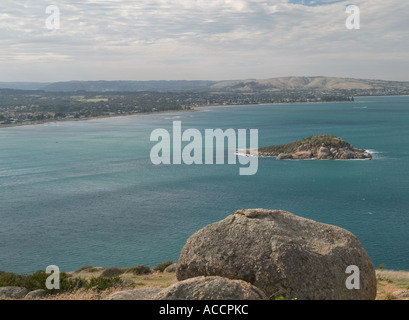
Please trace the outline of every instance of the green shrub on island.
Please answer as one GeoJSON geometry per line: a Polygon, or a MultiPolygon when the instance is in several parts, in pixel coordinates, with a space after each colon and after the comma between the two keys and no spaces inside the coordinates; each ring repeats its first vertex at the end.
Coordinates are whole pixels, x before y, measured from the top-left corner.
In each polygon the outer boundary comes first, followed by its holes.
{"type": "Polygon", "coordinates": [[[153,270],[157,272],[164,272],[165,269],[169,266],[173,264],[173,261],[166,261],[164,262],[159,264],[154,267],[153,270]]]}
{"type": "Polygon", "coordinates": [[[151,274],[152,272],[151,268],[149,266],[139,265],[127,269],[126,271],[127,273],[131,273],[134,275],[144,275],[151,274]]]}
{"type": "Polygon", "coordinates": [[[295,141],[287,144],[271,146],[259,148],[259,152],[266,152],[276,154],[284,153],[288,154],[296,152],[298,147],[305,145],[309,146],[311,148],[318,148],[324,145],[328,148],[341,148],[348,147],[346,148],[352,147],[351,145],[340,138],[336,136],[330,135],[317,135],[295,141]]]}

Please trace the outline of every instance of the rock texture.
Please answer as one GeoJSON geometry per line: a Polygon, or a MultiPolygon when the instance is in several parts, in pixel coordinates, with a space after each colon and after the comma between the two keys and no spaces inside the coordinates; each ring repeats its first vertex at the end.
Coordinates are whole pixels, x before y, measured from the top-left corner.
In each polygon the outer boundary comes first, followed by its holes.
{"type": "Polygon", "coordinates": [[[266,295],[256,287],[244,281],[238,280],[232,280],[221,277],[214,276],[208,277],[201,276],[185,280],[177,283],[161,291],[155,298],[157,300],[267,300],[266,295]]]}
{"type": "Polygon", "coordinates": [[[240,210],[223,220],[205,227],[190,237],[182,250],[178,264],[177,275],[178,281],[201,276],[220,276],[232,279],[240,279],[251,283],[260,289],[271,299],[281,296],[287,298],[328,300],[343,299],[374,299],[376,295],[376,279],[374,267],[362,245],[354,235],[344,229],[296,216],[285,211],[258,209],[240,210]],[[350,275],[345,273],[349,265],[359,266],[360,274],[360,289],[349,290],[346,286],[346,280],[350,275]]]}
{"type": "Polygon", "coordinates": [[[40,299],[45,297],[46,295],[46,291],[42,289],[38,289],[30,292],[25,296],[25,299],[40,299]]]}
{"type": "Polygon", "coordinates": [[[172,273],[176,272],[177,268],[177,263],[174,263],[170,265],[166,268],[165,268],[164,272],[168,273],[172,273]]]}
{"type": "Polygon", "coordinates": [[[123,291],[115,293],[111,295],[104,299],[105,300],[154,300],[156,295],[163,290],[160,288],[152,287],[148,287],[150,288],[144,288],[132,290],[123,291]]]}
{"type": "Polygon", "coordinates": [[[8,286],[6,287],[0,287],[0,299],[8,300],[9,299],[20,299],[24,298],[29,291],[25,288],[21,287],[8,286]]]}
{"type": "MultiPolygon", "coordinates": [[[[259,148],[258,151],[259,156],[273,156],[280,160],[287,159],[341,159],[345,160],[350,159],[372,159],[372,155],[364,149],[359,149],[346,142],[338,137],[330,135],[316,135],[284,145],[271,146],[267,147],[259,148]]],[[[251,152],[247,149],[247,153],[251,152]]]]}

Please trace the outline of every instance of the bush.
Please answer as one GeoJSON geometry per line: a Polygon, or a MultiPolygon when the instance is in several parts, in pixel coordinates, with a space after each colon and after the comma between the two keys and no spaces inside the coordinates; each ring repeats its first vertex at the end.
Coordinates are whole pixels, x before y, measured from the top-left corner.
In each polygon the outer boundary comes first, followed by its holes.
{"type": "Polygon", "coordinates": [[[24,275],[7,272],[0,273],[0,287],[7,286],[11,286],[24,287],[30,291],[41,289],[47,290],[46,285],[45,287],[46,280],[49,275],[44,272],[46,271],[38,271],[33,274],[28,275],[24,275]]]}
{"type": "Polygon", "coordinates": [[[9,286],[20,286],[20,282],[22,281],[22,277],[23,276],[8,272],[1,272],[0,277],[0,287],[9,286]]]}
{"type": "Polygon", "coordinates": [[[46,279],[51,275],[44,272],[46,271],[40,270],[42,271],[38,271],[33,274],[27,275],[22,277],[22,283],[21,287],[24,287],[31,291],[38,289],[43,289],[47,291],[51,291],[46,288],[46,279]]]}
{"type": "Polygon", "coordinates": [[[101,277],[116,277],[124,273],[124,270],[118,267],[113,267],[106,269],[102,272],[101,277]]]}
{"type": "Polygon", "coordinates": [[[70,277],[65,273],[61,273],[60,276],[60,290],[55,290],[51,291],[54,293],[67,292],[73,292],[79,289],[87,287],[88,283],[85,279],[81,278],[76,278],[70,277]]]}
{"type": "Polygon", "coordinates": [[[127,269],[126,273],[131,273],[135,275],[143,275],[150,274],[152,271],[149,266],[139,265],[138,266],[132,267],[127,269]]]}
{"type": "Polygon", "coordinates": [[[87,284],[86,289],[93,289],[99,291],[97,292],[103,291],[109,288],[121,286],[123,284],[123,280],[118,277],[119,276],[111,277],[105,277],[99,276],[101,277],[95,277],[91,278],[89,283],[87,284]]]}
{"type": "Polygon", "coordinates": [[[64,272],[60,273],[60,290],[50,290],[46,288],[46,281],[49,276],[45,271],[41,270],[29,275],[23,275],[5,272],[0,275],[0,287],[7,286],[14,286],[23,287],[31,291],[39,289],[44,289],[47,293],[51,293],[70,292],[85,287],[87,283],[86,280],[79,278],[72,278],[64,272]]]}
{"type": "MultiPolygon", "coordinates": [[[[87,289],[85,290],[93,289],[98,291],[102,291],[112,287],[116,287],[123,284],[123,281],[118,276],[100,277],[93,277],[88,281],[85,279],[77,277],[72,277],[66,273],[62,272],[60,274],[60,290],[50,290],[46,288],[46,280],[49,275],[44,271],[38,271],[33,274],[27,275],[23,275],[7,272],[0,272],[0,287],[9,286],[14,286],[23,287],[31,291],[39,289],[43,289],[50,294],[54,294],[68,292],[73,292],[79,289],[87,289]]],[[[108,272],[113,275],[114,271],[110,270],[115,268],[110,268],[108,272]]]]}
{"type": "Polygon", "coordinates": [[[153,268],[153,270],[158,272],[162,272],[169,266],[173,264],[173,261],[166,261],[164,262],[159,264],[153,268]]]}

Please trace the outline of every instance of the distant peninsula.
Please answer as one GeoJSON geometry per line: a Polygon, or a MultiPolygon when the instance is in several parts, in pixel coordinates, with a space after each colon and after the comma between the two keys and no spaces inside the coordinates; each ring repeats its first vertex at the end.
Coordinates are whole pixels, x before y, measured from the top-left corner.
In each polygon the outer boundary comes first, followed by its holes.
{"type": "MultiPolygon", "coordinates": [[[[258,149],[258,156],[276,157],[280,160],[287,159],[341,159],[345,160],[350,159],[366,159],[371,160],[372,156],[369,152],[363,149],[359,149],[350,144],[337,136],[324,134],[326,135],[316,135],[289,143],[287,144],[264,147],[258,149]]],[[[251,152],[247,149],[247,153],[251,152]]]]}

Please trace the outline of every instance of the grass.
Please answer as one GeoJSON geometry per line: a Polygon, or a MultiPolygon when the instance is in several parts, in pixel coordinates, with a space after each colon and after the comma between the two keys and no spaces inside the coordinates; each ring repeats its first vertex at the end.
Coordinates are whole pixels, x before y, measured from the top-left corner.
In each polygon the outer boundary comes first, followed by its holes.
{"type": "Polygon", "coordinates": [[[130,273],[134,275],[144,275],[152,273],[152,271],[149,266],[139,265],[134,267],[128,268],[126,269],[126,273],[130,273]]]}
{"type": "Polygon", "coordinates": [[[390,270],[378,269],[376,273],[378,281],[378,289],[377,300],[398,300],[409,299],[409,272],[405,271],[394,271],[390,270]]]}
{"type": "MultiPolygon", "coordinates": [[[[50,300],[99,300],[117,292],[133,289],[137,289],[147,287],[151,287],[166,288],[177,282],[176,275],[175,273],[163,273],[155,272],[145,275],[135,275],[131,273],[124,273],[120,276],[118,278],[122,280],[122,285],[113,286],[111,287],[107,286],[103,291],[101,287],[90,288],[86,289],[82,288],[72,292],[62,292],[55,295],[50,295],[44,298],[50,300]]],[[[101,271],[96,274],[84,272],[80,274],[73,274],[73,278],[87,279],[89,281],[94,279],[95,275],[99,276],[102,272],[101,271]]],[[[113,279],[112,277],[107,279],[113,279]]]]}
{"type": "MultiPolygon", "coordinates": [[[[152,272],[148,274],[141,274],[137,275],[131,272],[125,272],[118,276],[110,277],[103,277],[102,274],[104,269],[87,266],[73,272],[61,273],[61,290],[51,292],[43,299],[54,300],[97,300],[102,299],[116,292],[138,288],[151,287],[165,288],[177,282],[175,273],[152,272]]],[[[409,271],[396,271],[380,269],[376,270],[377,280],[377,300],[400,300],[409,299],[409,271]]],[[[0,286],[23,286],[30,290],[45,289],[45,279],[49,276],[43,271],[39,271],[31,275],[19,275],[12,273],[0,272],[0,286]]],[[[122,270],[133,269],[131,268],[125,268],[122,270]]]]}
{"type": "MultiPolygon", "coordinates": [[[[18,274],[6,272],[0,272],[0,287],[8,286],[12,286],[23,287],[31,291],[39,289],[43,289],[48,293],[54,293],[54,290],[49,290],[46,286],[46,281],[49,276],[45,271],[41,270],[36,272],[32,274],[24,275],[26,274],[18,274]]],[[[60,275],[60,287],[59,292],[71,292],[77,290],[81,288],[87,288],[88,282],[81,278],[74,278],[70,275],[66,273],[62,272],[60,275]]]]}

